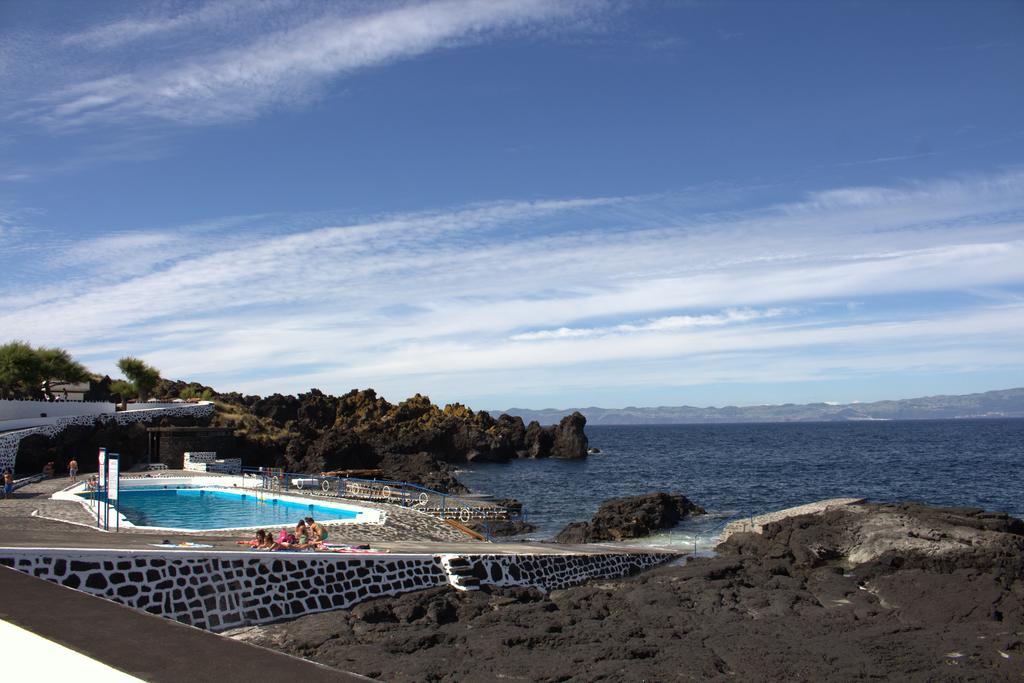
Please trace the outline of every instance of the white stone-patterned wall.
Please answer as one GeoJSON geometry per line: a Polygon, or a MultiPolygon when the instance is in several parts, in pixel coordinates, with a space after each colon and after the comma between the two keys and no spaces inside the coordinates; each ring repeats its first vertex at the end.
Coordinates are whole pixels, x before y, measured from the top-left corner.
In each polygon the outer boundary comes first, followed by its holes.
{"type": "MultiPolygon", "coordinates": [[[[304,614],[351,607],[366,600],[446,585],[450,582],[440,555],[334,555],[323,553],[191,552],[0,548],[0,564],[29,574],[159,615],[213,631],[295,618],[304,614]]],[[[675,559],[675,553],[622,553],[595,555],[571,554],[531,555],[463,555],[483,583],[501,586],[528,586],[549,590],[575,585],[590,579],[619,577],[675,559]]]]}
{"type": "Polygon", "coordinates": [[[215,472],[229,474],[241,474],[241,458],[219,459],[216,458],[216,452],[195,452],[189,451],[184,453],[184,460],[183,469],[190,471],[215,472]]]}
{"type": "Polygon", "coordinates": [[[624,576],[668,562],[679,556],[666,553],[623,553],[610,554],[568,554],[510,555],[504,554],[463,556],[472,565],[472,572],[481,582],[497,586],[528,586],[550,591],[576,585],[592,578],[611,578],[624,576]]]}
{"type": "Polygon", "coordinates": [[[240,626],[267,623],[311,613],[350,607],[370,598],[393,595],[446,584],[447,578],[434,556],[428,555],[370,557],[338,554],[303,555],[298,553],[236,553],[151,552],[0,549],[0,564],[54,582],[197,627],[217,631],[240,626]]]}
{"type": "Polygon", "coordinates": [[[184,462],[186,466],[191,463],[201,463],[205,464],[215,462],[217,453],[215,452],[204,452],[186,451],[184,454],[184,462]]]}
{"type": "Polygon", "coordinates": [[[51,424],[0,434],[0,471],[14,467],[19,444],[22,439],[33,434],[43,434],[52,438],[69,426],[75,425],[90,426],[96,423],[115,423],[120,425],[157,420],[163,417],[204,417],[214,414],[214,403],[178,404],[173,408],[143,410],[97,415],[87,415],[58,418],[51,424]]]}

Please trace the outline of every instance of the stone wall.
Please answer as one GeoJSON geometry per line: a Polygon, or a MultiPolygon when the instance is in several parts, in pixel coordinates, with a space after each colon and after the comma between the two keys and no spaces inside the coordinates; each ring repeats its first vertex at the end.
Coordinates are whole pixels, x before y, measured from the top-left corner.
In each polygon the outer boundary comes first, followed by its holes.
{"type": "MultiPolygon", "coordinates": [[[[446,585],[451,581],[439,555],[360,555],[315,553],[139,551],[0,548],[0,564],[32,575],[178,621],[213,631],[295,618],[304,614],[351,607],[365,600],[446,585]]],[[[573,585],[594,578],[617,577],[675,559],[676,554],[618,553],[599,555],[566,554],[536,555],[463,555],[483,583],[502,586],[532,586],[546,591],[573,585]]]]}
{"type": "Polygon", "coordinates": [[[498,586],[531,586],[547,591],[560,589],[575,585],[592,578],[607,578],[624,576],[659,565],[676,558],[675,555],[660,553],[622,553],[610,554],[554,554],[512,555],[504,554],[461,556],[470,562],[473,574],[483,583],[498,586]]]}
{"type": "Polygon", "coordinates": [[[241,458],[217,459],[217,452],[184,452],[184,471],[214,472],[228,474],[240,474],[242,466],[241,458]]]}
{"type": "Polygon", "coordinates": [[[0,434],[0,471],[14,467],[20,440],[32,434],[43,434],[49,437],[55,436],[71,425],[92,425],[97,422],[123,424],[153,421],[166,417],[205,417],[213,414],[214,406],[211,402],[197,404],[179,405],[175,408],[144,410],[96,415],[84,415],[56,418],[51,424],[0,434]]]}

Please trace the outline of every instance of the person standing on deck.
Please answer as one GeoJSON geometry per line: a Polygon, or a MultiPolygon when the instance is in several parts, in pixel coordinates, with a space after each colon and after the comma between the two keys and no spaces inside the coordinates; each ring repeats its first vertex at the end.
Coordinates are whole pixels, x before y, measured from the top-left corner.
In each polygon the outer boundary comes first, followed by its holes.
{"type": "Polygon", "coordinates": [[[68,466],[69,476],[73,481],[77,481],[78,464],[76,459],[73,458],[69,461],[68,466]]]}

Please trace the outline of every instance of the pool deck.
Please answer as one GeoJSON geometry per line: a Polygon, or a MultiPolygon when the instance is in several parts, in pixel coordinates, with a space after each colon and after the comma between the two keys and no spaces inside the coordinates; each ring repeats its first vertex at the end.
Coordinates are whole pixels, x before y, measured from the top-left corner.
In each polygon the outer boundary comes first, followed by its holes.
{"type": "MultiPolygon", "coordinates": [[[[27,547],[148,550],[165,540],[175,544],[187,541],[213,546],[207,550],[230,551],[249,551],[246,547],[238,545],[234,541],[250,536],[246,531],[175,532],[124,528],[117,532],[104,532],[95,527],[94,519],[83,506],[75,502],[50,499],[52,494],[73,484],[66,478],[56,478],[32,483],[16,490],[13,499],[0,500],[0,547],[27,547]]],[[[493,554],[516,553],[556,554],[571,553],[602,553],[616,550],[593,544],[575,546],[535,542],[488,543],[477,540],[431,516],[398,506],[358,500],[349,502],[363,507],[386,510],[388,515],[386,524],[338,524],[328,526],[332,542],[363,544],[392,553],[428,554],[445,553],[480,553],[493,554]]],[[[324,499],[310,496],[311,503],[324,499]]],[[[644,552],[644,548],[631,548],[631,551],[644,552]]]]}

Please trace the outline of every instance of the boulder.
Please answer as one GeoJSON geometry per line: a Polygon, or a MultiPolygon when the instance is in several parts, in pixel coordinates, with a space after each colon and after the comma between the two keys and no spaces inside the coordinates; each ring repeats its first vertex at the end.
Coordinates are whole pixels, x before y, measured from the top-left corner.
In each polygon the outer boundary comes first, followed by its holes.
{"type": "Polygon", "coordinates": [[[551,457],[570,459],[581,459],[587,457],[588,447],[588,439],[584,431],[586,417],[577,411],[570,415],[563,418],[554,429],[551,457]]]}
{"type": "Polygon", "coordinates": [[[553,429],[550,428],[546,429],[541,427],[537,421],[531,421],[526,428],[524,436],[524,447],[525,457],[534,458],[545,458],[550,456],[553,443],[553,429]]]}
{"type": "Polygon", "coordinates": [[[705,510],[682,495],[658,492],[639,496],[611,500],[602,504],[590,522],[578,522],[567,525],[555,538],[555,542],[576,544],[607,541],[616,541],[647,536],[656,531],[674,527],[686,516],[705,514],[705,510]]]}

